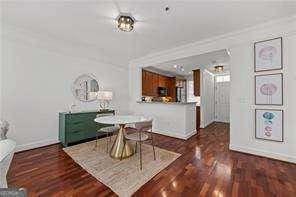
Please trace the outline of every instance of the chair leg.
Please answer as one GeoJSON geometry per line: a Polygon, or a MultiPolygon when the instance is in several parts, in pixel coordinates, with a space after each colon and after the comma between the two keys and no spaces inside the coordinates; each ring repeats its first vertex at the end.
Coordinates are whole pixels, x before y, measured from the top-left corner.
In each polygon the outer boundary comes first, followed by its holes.
{"type": "Polygon", "coordinates": [[[139,148],[140,146],[140,170],[142,170],[142,151],[141,146],[142,142],[141,141],[139,142],[140,144],[139,148]]]}
{"type": "MultiPolygon", "coordinates": [[[[109,142],[108,141],[109,145],[111,142],[111,138],[112,140],[113,133],[110,133],[109,136],[109,140],[108,138],[109,142]]],[[[109,151],[108,150],[108,152],[109,152],[109,151]]]]}
{"type": "Polygon", "coordinates": [[[109,133],[107,131],[107,137],[106,141],[107,145],[106,153],[108,153],[108,152],[109,146],[108,148],[109,145],[108,140],[109,142],[108,137],[109,139],[109,133]]]}
{"type": "Polygon", "coordinates": [[[98,138],[98,134],[96,132],[96,140],[95,147],[93,149],[95,150],[97,147],[98,138]]]}
{"type": "Polygon", "coordinates": [[[124,139],[124,145],[121,153],[121,157],[120,160],[122,160],[124,149],[125,149],[126,141],[124,139]]]}
{"type": "Polygon", "coordinates": [[[154,143],[153,134],[151,132],[151,138],[153,150],[154,158],[155,161],[156,159],[156,157],[154,143]]]}
{"type": "Polygon", "coordinates": [[[135,153],[137,153],[137,142],[136,140],[135,147],[135,153]]]}

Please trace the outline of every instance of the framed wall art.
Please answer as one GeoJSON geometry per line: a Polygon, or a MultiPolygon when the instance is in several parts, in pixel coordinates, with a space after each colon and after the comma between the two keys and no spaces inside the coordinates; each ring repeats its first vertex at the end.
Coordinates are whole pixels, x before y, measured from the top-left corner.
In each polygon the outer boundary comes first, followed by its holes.
{"type": "Polygon", "coordinates": [[[283,110],[267,109],[256,109],[255,112],[255,138],[259,139],[275,141],[279,142],[283,142],[283,110]]]}
{"type": "Polygon", "coordinates": [[[257,42],[254,43],[254,67],[255,72],[265,71],[282,69],[283,65],[282,56],[282,37],[278,37],[280,38],[276,38],[257,42]]]}
{"type": "Polygon", "coordinates": [[[275,74],[255,75],[255,104],[258,105],[283,105],[283,75],[282,73],[279,73],[275,74]]]}

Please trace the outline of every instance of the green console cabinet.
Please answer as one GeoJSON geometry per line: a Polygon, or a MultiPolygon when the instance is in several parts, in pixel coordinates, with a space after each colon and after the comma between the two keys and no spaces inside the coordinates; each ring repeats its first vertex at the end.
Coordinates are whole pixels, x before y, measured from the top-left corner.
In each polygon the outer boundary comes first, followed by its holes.
{"type": "MultiPolygon", "coordinates": [[[[95,122],[94,119],[96,118],[97,114],[115,114],[114,110],[109,110],[111,111],[97,112],[97,111],[79,112],[71,113],[67,112],[63,112],[59,113],[59,139],[60,141],[65,147],[72,143],[96,137],[97,133],[97,130],[98,130],[103,127],[110,126],[108,125],[100,124],[95,122]]],[[[104,133],[98,133],[100,135],[104,135],[104,133]]]]}

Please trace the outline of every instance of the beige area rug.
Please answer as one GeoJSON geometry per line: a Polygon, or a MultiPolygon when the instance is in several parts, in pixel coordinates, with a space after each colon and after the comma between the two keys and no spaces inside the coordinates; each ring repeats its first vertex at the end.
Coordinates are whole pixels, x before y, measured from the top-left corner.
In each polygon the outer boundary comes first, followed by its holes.
{"type": "Polygon", "coordinates": [[[98,140],[98,146],[96,150],[94,150],[95,141],[88,142],[64,148],[63,150],[76,162],[83,168],[101,182],[112,189],[118,196],[131,196],[135,192],[143,185],[180,156],[180,154],[155,147],[156,155],[156,160],[153,159],[153,150],[151,145],[142,144],[143,162],[143,168],[141,172],[139,162],[139,154],[137,153],[130,157],[122,160],[122,161],[111,158],[106,152],[106,138],[98,140]]]}

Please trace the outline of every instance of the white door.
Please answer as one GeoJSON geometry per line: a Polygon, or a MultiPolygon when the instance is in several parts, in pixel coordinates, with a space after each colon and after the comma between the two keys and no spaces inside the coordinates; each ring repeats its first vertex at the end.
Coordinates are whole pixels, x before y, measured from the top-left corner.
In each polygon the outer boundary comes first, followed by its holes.
{"type": "Polygon", "coordinates": [[[230,121],[229,114],[230,116],[230,79],[229,75],[225,76],[216,76],[215,85],[215,121],[220,122],[225,122],[229,123],[230,121]]]}

